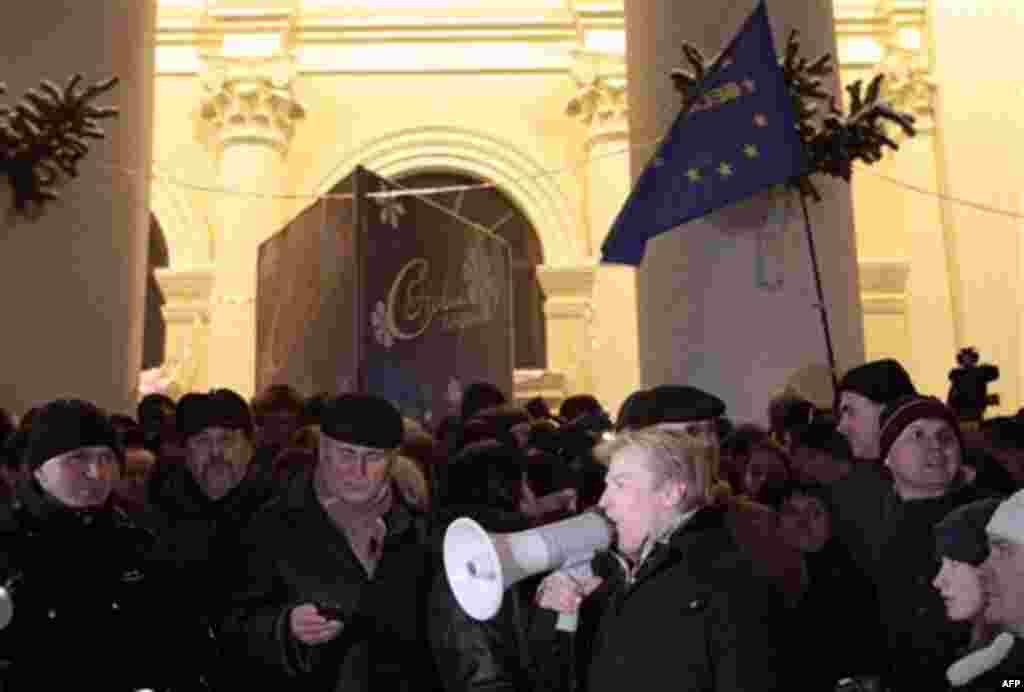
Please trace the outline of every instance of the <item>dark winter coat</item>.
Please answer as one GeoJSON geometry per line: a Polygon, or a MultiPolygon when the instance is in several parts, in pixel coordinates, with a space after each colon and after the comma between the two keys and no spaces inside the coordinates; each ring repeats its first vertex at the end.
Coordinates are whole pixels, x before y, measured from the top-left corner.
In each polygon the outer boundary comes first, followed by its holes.
{"type": "MultiPolygon", "coordinates": [[[[452,591],[444,569],[438,571],[430,601],[430,643],[445,692],[527,692],[536,688],[533,678],[535,654],[529,642],[530,623],[539,610],[532,602],[534,580],[520,581],[505,592],[500,609],[493,619],[478,622],[463,611],[452,591]]],[[[443,527],[456,517],[469,516],[478,522],[487,531],[501,533],[519,531],[529,527],[528,519],[518,515],[507,515],[481,507],[465,507],[448,511],[441,521],[443,527]]]]}
{"type": "Polygon", "coordinates": [[[841,678],[879,673],[884,650],[880,625],[877,618],[878,607],[872,583],[853,562],[843,544],[833,537],[818,553],[804,553],[808,576],[808,587],[801,601],[787,619],[787,636],[791,642],[792,668],[788,678],[794,689],[831,691],[841,678]]]}
{"type": "Polygon", "coordinates": [[[215,689],[222,689],[230,685],[230,675],[227,671],[231,664],[217,645],[215,627],[226,614],[230,596],[235,587],[230,580],[244,557],[238,550],[241,533],[260,507],[268,502],[276,490],[269,471],[253,464],[242,482],[224,497],[215,502],[205,495],[187,467],[182,463],[166,466],[160,484],[151,488],[149,514],[155,521],[157,537],[150,556],[160,588],[165,632],[182,654],[182,662],[175,668],[181,687],[191,687],[195,680],[202,678],[215,689]]]}
{"type": "Polygon", "coordinates": [[[888,660],[883,662],[885,676],[890,687],[898,692],[907,689],[941,689],[945,684],[944,671],[969,638],[969,624],[949,621],[942,598],[932,584],[939,567],[933,531],[936,524],[955,508],[978,499],[982,494],[972,486],[958,485],[942,497],[904,501],[897,495],[887,469],[858,463],[847,477],[830,486],[833,532],[848,548],[857,566],[867,574],[875,587],[888,660]]]}
{"type": "Polygon", "coordinates": [[[275,689],[317,692],[402,691],[432,692],[438,689],[427,636],[427,601],[434,573],[425,518],[404,504],[395,489],[395,504],[383,519],[388,529],[373,579],[369,579],[342,531],[336,527],[320,505],[310,478],[299,475],[255,517],[242,536],[242,548],[247,555],[242,572],[235,575],[236,589],[221,633],[229,651],[248,658],[237,680],[237,689],[275,689]],[[306,603],[326,603],[343,610],[343,628],[338,638],[318,646],[307,646],[292,638],[289,619],[292,608],[306,603]]]}
{"type": "MultiPolygon", "coordinates": [[[[769,692],[778,688],[780,658],[777,654],[783,605],[778,591],[768,578],[758,576],[750,559],[733,538],[722,509],[705,508],[693,516],[664,544],[659,544],[641,566],[632,584],[627,581],[624,569],[614,569],[581,607],[579,636],[591,638],[591,643],[581,646],[586,665],[585,683],[587,692],[619,692],[623,690],[670,689],[680,692],[769,692]]],[[[606,572],[595,564],[595,572],[606,572]]]]}
{"type": "Polygon", "coordinates": [[[18,483],[13,501],[0,507],[0,584],[6,584],[14,604],[14,615],[8,627],[0,632],[0,688],[7,692],[24,692],[42,690],[100,690],[119,692],[147,688],[160,688],[173,661],[157,644],[162,636],[160,621],[152,616],[151,605],[156,599],[145,558],[153,536],[111,503],[92,511],[74,511],[46,494],[33,479],[18,483]]]}

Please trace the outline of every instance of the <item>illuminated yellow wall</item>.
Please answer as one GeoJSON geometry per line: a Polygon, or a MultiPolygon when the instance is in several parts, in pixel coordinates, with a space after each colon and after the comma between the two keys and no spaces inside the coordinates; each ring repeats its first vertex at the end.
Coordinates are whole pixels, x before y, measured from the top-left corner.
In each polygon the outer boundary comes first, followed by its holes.
{"type": "MultiPolygon", "coordinates": [[[[213,7],[297,7],[294,37],[299,74],[288,86],[305,107],[305,117],[296,123],[286,157],[281,192],[322,192],[361,161],[387,175],[433,167],[458,169],[495,181],[531,218],[540,235],[548,271],[541,279],[549,293],[549,372],[520,376],[524,390],[556,398],[622,374],[602,397],[613,409],[637,380],[635,314],[612,326],[602,305],[617,313],[623,301],[602,303],[603,283],[595,278],[595,253],[606,228],[608,199],[624,195],[626,167],[606,166],[590,181],[585,163],[594,129],[588,120],[566,115],[566,106],[580,88],[580,50],[622,56],[623,3],[528,0],[498,7],[477,2],[212,2],[213,7]]],[[[1023,285],[1018,223],[963,208],[899,187],[886,178],[1019,211],[1020,176],[1014,163],[1018,142],[1015,61],[992,59],[992,45],[1011,46],[1020,38],[1020,21],[1013,12],[998,13],[995,0],[967,3],[946,0],[835,0],[836,30],[844,83],[882,72],[890,74],[888,98],[920,118],[921,133],[880,164],[855,176],[853,192],[867,358],[894,356],[905,362],[921,390],[944,396],[956,348],[972,344],[1004,370],[997,387],[1009,411],[1020,405],[1020,289],[1023,285]]],[[[197,51],[203,2],[163,1],[158,36],[154,158],[163,173],[199,186],[234,177],[243,188],[247,171],[219,171],[215,150],[203,144],[210,127],[200,116],[202,64],[197,51]]],[[[156,180],[151,203],[168,237],[172,267],[162,278],[169,301],[168,351],[171,359],[191,359],[190,385],[207,386],[218,378],[205,370],[212,248],[217,238],[216,196],[156,180]]],[[[305,204],[303,200],[283,201],[255,234],[270,233],[305,204]]],[[[255,53],[260,43],[237,40],[238,30],[227,27],[235,48],[255,53]]]]}

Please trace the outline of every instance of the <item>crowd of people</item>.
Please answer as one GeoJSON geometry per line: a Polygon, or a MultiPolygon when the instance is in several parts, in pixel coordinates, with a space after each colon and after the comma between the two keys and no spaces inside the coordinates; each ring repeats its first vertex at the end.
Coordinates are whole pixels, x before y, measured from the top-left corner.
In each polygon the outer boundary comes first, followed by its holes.
{"type": "Polygon", "coordinates": [[[1024,675],[1024,415],[969,421],[940,399],[918,392],[902,365],[888,358],[852,368],[838,383],[834,405],[826,409],[788,390],[771,401],[766,426],[732,424],[721,398],[689,385],[665,384],[631,394],[613,419],[592,395],[570,396],[554,412],[540,399],[519,405],[492,384],[477,381],[463,391],[460,411],[429,429],[372,392],[302,396],[289,385],[273,385],[249,401],[229,390],[143,398],[134,417],[111,414],[82,399],[55,399],[16,418],[0,411],[0,692],[63,688],[189,692],[230,690],[586,692],[663,687],[696,692],[791,690],[992,690],[1024,675]],[[492,533],[520,532],[583,513],[594,512],[608,523],[614,543],[594,556],[585,574],[564,570],[527,576],[508,587],[496,616],[480,622],[461,609],[443,564],[442,540],[451,521],[468,516],[492,533]]]}

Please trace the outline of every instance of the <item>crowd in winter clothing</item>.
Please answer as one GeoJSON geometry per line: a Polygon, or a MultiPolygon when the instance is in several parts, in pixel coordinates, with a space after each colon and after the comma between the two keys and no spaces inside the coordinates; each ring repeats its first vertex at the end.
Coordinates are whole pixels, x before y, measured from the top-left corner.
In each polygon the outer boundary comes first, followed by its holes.
{"type": "Polygon", "coordinates": [[[539,398],[521,405],[484,381],[464,388],[459,411],[430,428],[373,393],[303,396],[289,385],[274,385],[248,401],[230,390],[143,398],[133,417],[107,412],[82,399],[54,400],[15,418],[0,411],[0,692],[61,688],[198,692],[237,689],[582,692],[665,686],[697,692],[756,690],[989,690],[1024,672],[1024,493],[1024,416],[983,419],[983,407],[950,405],[917,391],[901,364],[887,359],[853,368],[838,381],[835,402],[826,408],[787,390],[771,402],[767,427],[729,422],[725,401],[693,386],[668,384],[634,392],[613,418],[589,394],[569,397],[554,412],[539,398]],[[469,517],[492,534],[526,530],[595,511],[614,534],[613,545],[597,553],[583,574],[561,570],[528,576],[508,588],[495,617],[479,621],[462,609],[442,562],[444,531],[456,518],[469,517]]]}

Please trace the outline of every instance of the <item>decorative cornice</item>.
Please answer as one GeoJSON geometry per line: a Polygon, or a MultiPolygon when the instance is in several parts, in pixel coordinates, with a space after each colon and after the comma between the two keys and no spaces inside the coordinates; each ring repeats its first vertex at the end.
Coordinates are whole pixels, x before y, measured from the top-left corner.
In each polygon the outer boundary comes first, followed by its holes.
{"type": "MultiPolygon", "coordinates": [[[[578,8],[566,8],[560,3],[516,3],[513,9],[495,10],[471,5],[432,9],[414,5],[384,11],[367,1],[362,8],[353,3],[304,8],[288,16],[289,38],[300,73],[359,74],[553,73],[565,74],[571,69],[570,49],[586,44],[586,33],[624,32],[625,21],[622,3],[578,3],[578,8]]],[[[210,13],[203,14],[201,7],[161,7],[157,29],[157,70],[159,74],[194,74],[201,70],[200,52],[226,38],[280,31],[285,10],[244,13],[236,11],[209,21],[210,13]]]]}
{"type": "Polygon", "coordinates": [[[528,401],[536,397],[542,397],[550,406],[557,407],[568,395],[568,387],[565,374],[548,370],[528,370],[516,369],[514,373],[514,394],[517,401],[528,401]]]}
{"type": "Polygon", "coordinates": [[[581,300],[589,302],[592,298],[597,274],[597,265],[588,264],[573,266],[555,266],[541,265],[536,268],[537,277],[546,298],[545,303],[581,300]]]}
{"type": "Polygon", "coordinates": [[[906,292],[909,273],[909,263],[902,259],[864,259],[859,261],[859,270],[860,288],[863,293],[902,294],[906,292]]]}
{"type": "Polygon", "coordinates": [[[214,282],[214,271],[212,266],[201,266],[184,269],[163,268],[154,270],[154,276],[164,297],[163,315],[168,322],[183,323],[195,323],[197,320],[206,325],[210,321],[211,299],[214,282]]]}
{"type": "Polygon", "coordinates": [[[901,259],[869,259],[858,262],[862,305],[865,314],[905,314],[907,307],[907,285],[909,274],[909,262],[901,259]]]}

